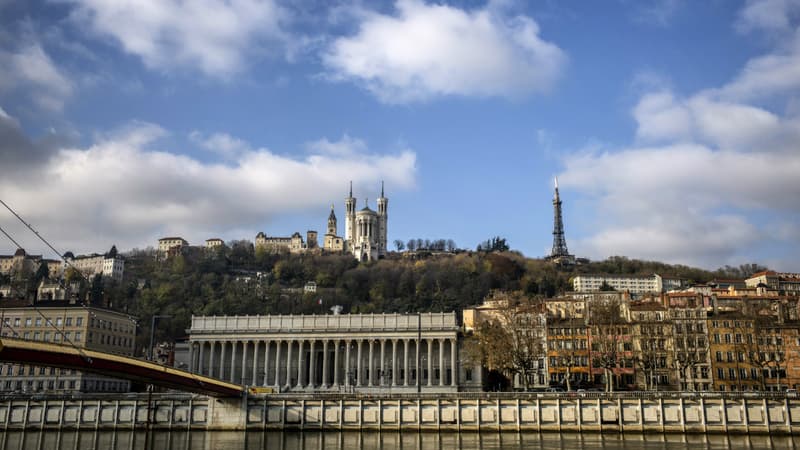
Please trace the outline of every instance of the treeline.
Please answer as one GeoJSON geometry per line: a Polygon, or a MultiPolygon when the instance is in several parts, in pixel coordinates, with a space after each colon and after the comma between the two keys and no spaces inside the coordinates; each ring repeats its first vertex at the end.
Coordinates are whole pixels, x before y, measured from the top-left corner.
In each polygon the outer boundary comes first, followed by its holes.
{"type": "Polygon", "coordinates": [[[199,249],[158,262],[151,251],[134,251],[127,255],[125,282],[107,286],[103,294],[109,304],[140,318],[140,336],[149,336],[150,317],[155,314],[172,316],[160,320],[155,335],[163,340],[185,336],[192,315],[319,314],[327,314],[334,305],[341,305],[344,313],[395,313],[460,311],[466,307],[479,304],[492,289],[520,291],[532,295],[550,297],[572,289],[570,278],[578,273],[668,274],[685,278],[695,282],[705,282],[715,277],[714,273],[695,268],[616,257],[566,270],[560,269],[543,260],[526,258],[515,252],[467,252],[422,259],[403,258],[400,253],[392,253],[389,258],[372,263],[360,264],[349,255],[287,254],[280,255],[254,251],[252,244],[246,241],[232,242],[222,253],[208,255],[199,249]],[[302,288],[310,281],[316,282],[317,292],[307,293],[302,288]]]}

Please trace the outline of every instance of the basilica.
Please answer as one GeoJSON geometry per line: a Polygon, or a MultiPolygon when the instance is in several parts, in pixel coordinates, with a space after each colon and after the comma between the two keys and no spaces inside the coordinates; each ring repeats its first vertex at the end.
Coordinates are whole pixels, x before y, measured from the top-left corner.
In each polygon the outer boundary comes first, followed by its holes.
{"type": "Polygon", "coordinates": [[[366,198],[363,209],[357,210],[357,202],[353,195],[351,182],[349,195],[345,200],[345,222],[344,239],[337,234],[337,219],[332,205],[328,219],[327,231],[324,237],[323,248],[328,251],[337,252],[345,251],[351,254],[360,261],[373,261],[385,256],[387,252],[387,244],[388,200],[384,194],[384,187],[382,182],[380,196],[377,200],[377,211],[370,209],[366,198]]]}

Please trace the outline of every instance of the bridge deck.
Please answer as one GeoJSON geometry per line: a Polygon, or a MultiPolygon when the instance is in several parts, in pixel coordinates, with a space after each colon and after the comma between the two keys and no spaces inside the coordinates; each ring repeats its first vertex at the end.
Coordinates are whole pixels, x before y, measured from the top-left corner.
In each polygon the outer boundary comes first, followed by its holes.
{"type": "Polygon", "coordinates": [[[138,382],[148,383],[166,388],[194,392],[217,397],[237,397],[242,395],[244,390],[242,386],[195,374],[170,367],[130,357],[84,349],[78,349],[71,346],[52,343],[28,341],[4,337],[0,341],[0,361],[72,369],[138,382]]]}

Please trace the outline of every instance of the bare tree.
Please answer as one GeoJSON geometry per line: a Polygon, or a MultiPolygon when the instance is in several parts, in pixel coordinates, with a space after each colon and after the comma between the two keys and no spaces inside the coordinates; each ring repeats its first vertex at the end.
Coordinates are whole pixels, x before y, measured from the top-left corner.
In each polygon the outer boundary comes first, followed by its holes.
{"type": "Polygon", "coordinates": [[[519,292],[515,292],[499,300],[493,314],[478,324],[475,335],[482,360],[488,369],[495,370],[510,376],[518,375],[525,390],[529,390],[536,375],[543,367],[542,361],[546,354],[545,337],[546,324],[541,302],[537,299],[532,299],[519,292]]]}
{"type": "Polygon", "coordinates": [[[394,244],[397,251],[399,252],[404,250],[405,246],[404,242],[402,240],[396,239],[395,241],[394,239],[394,244]]]}
{"type": "Polygon", "coordinates": [[[602,368],[607,392],[612,392],[616,375],[614,369],[618,368],[622,362],[624,357],[621,347],[623,345],[622,330],[626,325],[623,315],[623,306],[621,300],[609,298],[593,301],[589,309],[591,330],[592,328],[592,361],[594,367],[602,368]]]}

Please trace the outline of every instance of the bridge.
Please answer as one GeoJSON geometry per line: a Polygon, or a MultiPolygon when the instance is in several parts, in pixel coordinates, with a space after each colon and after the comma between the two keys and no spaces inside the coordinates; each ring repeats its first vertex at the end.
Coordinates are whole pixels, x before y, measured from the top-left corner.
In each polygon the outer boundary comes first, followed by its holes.
{"type": "Polygon", "coordinates": [[[3,337],[0,341],[0,361],[78,370],[131,381],[151,384],[165,388],[198,393],[215,397],[241,397],[244,391],[242,386],[139,359],[65,345],[3,337]]]}

